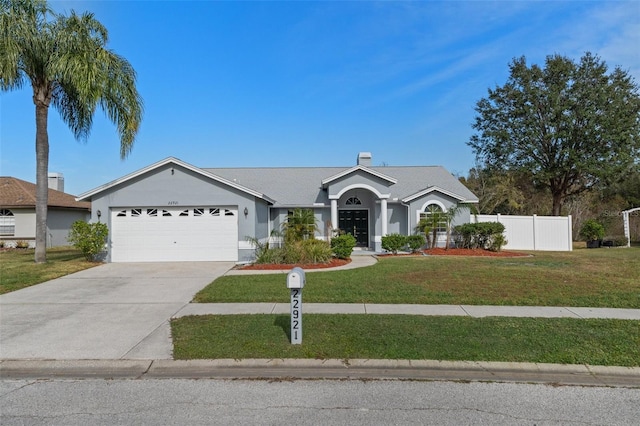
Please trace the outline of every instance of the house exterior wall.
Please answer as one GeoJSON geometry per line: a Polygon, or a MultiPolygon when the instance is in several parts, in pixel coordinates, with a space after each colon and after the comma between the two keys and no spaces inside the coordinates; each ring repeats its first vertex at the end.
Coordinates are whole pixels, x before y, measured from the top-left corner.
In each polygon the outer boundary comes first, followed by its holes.
{"type": "Polygon", "coordinates": [[[238,259],[247,259],[247,253],[252,253],[252,247],[246,241],[245,237],[263,234],[267,235],[265,226],[257,226],[261,219],[267,217],[267,211],[266,202],[257,199],[251,195],[221,183],[216,182],[190,170],[176,165],[166,164],[109,189],[96,195],[92,200],[92,214],[91,221],[96,222],[100,220],[106,223],[111,231],[110,214],[111,210],[124,207],[149,206],[157,207],[168,206],[183,206],[187,207],[208,206],[238,206],[238,259]],[[98,219],[98,211],[102,213],[98,219]],[[245,207],[248,214],[244,215],[245,207]]]}
{"type": "MultiPolygon", "coordinates": [[[[387,207],[388,213],[388,234],[392,234],[396,233],[405,234],[408,232],[407,221],[407,207],[400,204],[395,204],[389,203],[387,207]]],[[[409,236],[410,234],[413,232],[409,232],[409,236]]]]}
{"type": "MultiPolygon", "coordinates": [[[[434,191],[414,200],[409,203],[409,235],[413,234],[419,220],[419,213],[424,212],[427,205],[431,204],[435,204],[443,207],[445,211],[457,205],[457,200],[444,194],[434,191]]],[[[469,221],[468,214],[464,212],[454,218],[453,225],[455,226],[459,224],[466,223],[469,221]]]]}
{"type": "MultiPolygon", "coordinates": [[[[67,238],[72,224],[77,220],[83,220],[87,221],[91,218],[89,212],[84,210],[78,210],[49,207],[47,214],[47,228],[46,243],[47,247],[52,247],[65,246],[69,245],[67,238]]],[[[15,231],[14,236],[5,236],[1,239],[12,247],[16,241],[28,241],[30,247],[35,247],[35,241],[36,215],[34,208],[12,208],[9,210],[14,214],[15,222],[15,231]]]]}
{"type": "Polygon", "coordinates": [[[35,208],[30,208],[28,209],[9,209],[13,212],[15,220],[15,232],[13,240],[28,240],[35,239],[36,217],[35,208]]]}
{"type": "Polygon", "coordinates": [[[47,215],[47,246],[50,247],[65,246],[70,245],[67,238],[72,225],[76,220],[88,221],[90,217],[89,211],[49,208],[47,215]]]}

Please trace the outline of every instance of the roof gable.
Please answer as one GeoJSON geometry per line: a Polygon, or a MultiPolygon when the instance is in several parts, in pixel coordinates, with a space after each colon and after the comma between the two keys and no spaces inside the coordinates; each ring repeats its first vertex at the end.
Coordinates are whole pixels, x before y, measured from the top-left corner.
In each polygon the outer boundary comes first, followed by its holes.
{"type": "MultiPolygon", "coordinates": [[[[36,185],[30,182],[11,177],[0,177],[0,205],[4,208],[14,208],[23,207],[21,208],[35,207],[36,203],[36,185]]],[[[90,210],[90,203],[76,201],[75,196],[49,188],[48,191],[48,207],[55,207],[90,210]]]]}
{"type": "Polygon", "coordinates": [[[168,164],[172,164],[184,168],[214,181],[218,182],[266,201],[271,204],[275,202],[264,194],[212,173],[203,169],[201,169],[173,157],[169,157],[165,159],[101,186],[80,195],[77,200],[86,200],[98,194],[116,186],[127,182],[135,178],[168,164]]]}
{"type": "Polygon", "coordinates": [[[443,189],[436,186],[432,186],[430,187],[406,197],[401,200],[403,203],[407,203],[419,198],[432,192],[439,192],[450,197],[458,200],[462,202],[469,201],[462,196],[458,194],[443,189]]]}
{"type": "Polygon", "coordinates": [[[379,172],[375,170],[361,165],[358,165],[351,168],[344,170],[339,173],[332,176],[326,178],[322,180],[322,186],[326,188],[328,184],[351,174],[361,171],[379,178],[386,181],[390,184],[394,184],[397,183],[397,179],[394,178],[379,172]]]}

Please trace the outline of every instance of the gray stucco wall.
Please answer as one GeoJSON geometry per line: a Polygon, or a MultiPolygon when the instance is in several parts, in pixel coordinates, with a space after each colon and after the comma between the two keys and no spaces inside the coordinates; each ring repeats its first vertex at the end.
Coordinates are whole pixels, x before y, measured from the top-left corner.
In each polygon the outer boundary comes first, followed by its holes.
{"type": "Polygon", "coordinates": [[[269,213],[266,201],[257,198],[252,195],[201,175],[183,167],[167,164],[102,192],[92,198],[92,223],[100,220],[108,225],[111,230],[111,210],[125,207],[148,206],[152,207],[175,206],[193,207],[204,206],[238,206],[238,230],[239,260],[245,259],[254,251],[246,241],[245,236],[268,235],[267,226],[263,223],[269,213]],[[246,207],[247,215],[243,215],[246,207]],[[102,213],[98,219],[98,211],[102,213]]]}
{"type": "Polygon", "coordinates": [[[69,245],[67,238],[72,225],[76,221],[80,220],[84,221],[88,221],[90,217],[89,211],[69,210],[49,208],[47,216],[47,246],[49,247],[64,246],[69,245]]]}

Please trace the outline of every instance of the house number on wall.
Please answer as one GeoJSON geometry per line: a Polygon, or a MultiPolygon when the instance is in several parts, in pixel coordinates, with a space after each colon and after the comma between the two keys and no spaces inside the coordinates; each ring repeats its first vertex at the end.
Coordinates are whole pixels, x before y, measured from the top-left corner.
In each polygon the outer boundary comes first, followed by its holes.
{"type": "Polygon", "coordinates": [[[178,201],[169,201],[168,204],[168,205],[172,206],[170,205],[177,205],[179,204],[178,201]]]}

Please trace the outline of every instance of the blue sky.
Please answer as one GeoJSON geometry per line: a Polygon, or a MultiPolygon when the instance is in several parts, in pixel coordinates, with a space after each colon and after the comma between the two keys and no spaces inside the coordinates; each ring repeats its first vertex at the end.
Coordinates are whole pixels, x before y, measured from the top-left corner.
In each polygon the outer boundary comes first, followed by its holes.
{"type": "MultiPolygon", "coordinates": [[[[372,151],[374,165],[443,165],[452,173],[465,175],[474,164],[474,155],[466,143],[473,133],[474,105],[491,88],[505,83],[511,59],[525,55],[529,63],[543,64],[545,56],[557,53],[577,60],[586,50],[598,54],[611,67],[618,65],[640,80],[640,1],[568,1],[320,2],[107,1],[50,1],[57,12],[90,11],[109,29],[110,48],[127,58],[138,72],[138,88],[145,101],[145,118],[131,155],[122,162],[115,127],[98,111],[88,143],[78,143],[52,107],[49,114],[50,171],[64,173],[66,193],[79,194],[171,155],[199,167],[353,166],[359,151],[372,151]]],[[[0,105],[0,174],[35,182],[35,115],[29,86],[19,91],[2,93],[0,105]]]]}

